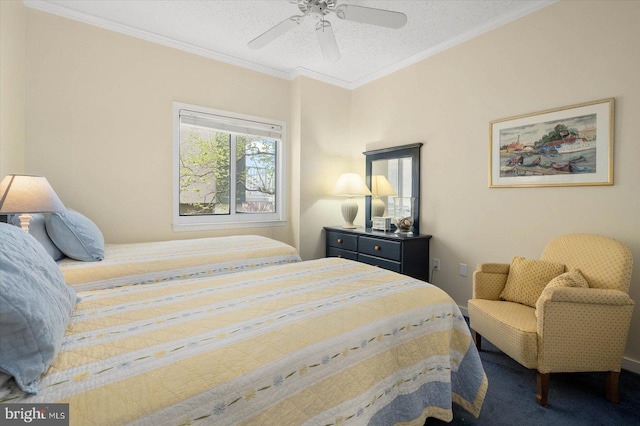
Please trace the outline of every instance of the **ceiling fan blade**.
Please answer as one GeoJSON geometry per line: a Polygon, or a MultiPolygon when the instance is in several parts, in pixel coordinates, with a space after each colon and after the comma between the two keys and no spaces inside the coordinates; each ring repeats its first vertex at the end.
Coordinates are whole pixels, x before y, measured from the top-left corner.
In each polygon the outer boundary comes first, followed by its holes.
{"type": "Polygon", "coordinates": [[[336,15],[341,19],[391,28],[397,29],[403,27],[407,21],[407,17],[404,13],[353,5],[339,5],[335,11],[336,15]]]}
{"type": "Polygon", "coordinates": [[[271,28],[248,43],[248,47],[251,49],[258,49],[263,47],[288,31],[298,26],[301,22],[304,16],[300,15],[296,15],[290,17],[271,28]]]}
{"type": "Polygon", "coordinates": [[[330,62],[334,62],[340,59],[340,54],[332,27],[328,21],[320,20],[316,25],[316,32],[321,50],[326,61],[330,62]]]}

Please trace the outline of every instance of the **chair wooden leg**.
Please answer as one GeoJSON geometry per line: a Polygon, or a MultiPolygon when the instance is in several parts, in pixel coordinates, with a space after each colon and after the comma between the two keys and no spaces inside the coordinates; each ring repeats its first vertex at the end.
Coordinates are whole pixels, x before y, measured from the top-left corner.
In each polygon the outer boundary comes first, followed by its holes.
{"type": "Polygon", "coordinates": [[[614,404],[619,404],[619,378],[620,372],[611,371],[606,373],[605,382],[605,391],[606,399],[610,402],[614,404]]]}
{"type": "Polygon", "coordinates": [[[481,351],[481,346],[482,338],[480,334],[475,331],[474,330],[472,334],[477,350],[480,351],[481,351]]]}
{"type": "Polygon", "coordinates": [[[548,407],[548,393],[549,381],[550,373],[543,374],[538,371],[537,374],[537,393],[536,397],[538,404],[544,407],[548,407]]]}

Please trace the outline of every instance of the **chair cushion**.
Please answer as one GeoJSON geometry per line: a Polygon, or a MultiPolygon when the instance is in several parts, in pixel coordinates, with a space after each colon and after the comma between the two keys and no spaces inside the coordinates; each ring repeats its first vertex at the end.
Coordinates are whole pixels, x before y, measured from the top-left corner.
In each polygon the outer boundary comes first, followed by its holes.
{"type": "Polygon", "coordinates": [[[536,303],[546,285],[554,278],[565,272],[565,264],[529,259],[522,257],[514,257],[511,263],[505,287],[500,295],[501,298],[507,301],[524,304],[524,305],[535,308],[536,303]]]}
{"type": "Polygon", "coordinates": [[[518,303],[479,299],[472,299],[467,302],[470,321],[470,327],[516,361],[528,368],[537,368],[537,320],[535,314],[535,309],[518,303]]]}
{"type": "Polygon", "coordinates": [[[558,287],[577,287],[588,288],[589,284],[588,283],[581,273],[579,269],[575,268],[571,270],[554,278],[547,284],[545,288],[558,287]]]}

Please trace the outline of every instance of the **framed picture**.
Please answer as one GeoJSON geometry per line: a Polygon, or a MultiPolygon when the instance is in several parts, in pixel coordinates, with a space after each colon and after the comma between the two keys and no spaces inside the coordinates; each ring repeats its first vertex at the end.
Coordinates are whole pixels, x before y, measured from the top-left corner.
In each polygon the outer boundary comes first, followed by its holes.
{"type": "Polygon", "coordinates": [[[548,186],[613,185],[614,98],[602,100],[492,121],[490,125],[490,168],[489,187],[533,187],[548,186]]]}

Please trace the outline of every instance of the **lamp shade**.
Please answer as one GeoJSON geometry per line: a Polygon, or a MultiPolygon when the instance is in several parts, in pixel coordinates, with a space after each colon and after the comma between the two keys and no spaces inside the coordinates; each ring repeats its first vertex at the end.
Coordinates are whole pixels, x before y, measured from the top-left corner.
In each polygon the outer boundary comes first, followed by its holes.
{"type": "Polygon", "coordinates": [[[51,212],[65,211],[65,207],[52,188],[45,177],[41,176],[9,174],[0,183],[0,214],[46,213],[51,212]]]}
{"type": "Polygon", "coordinates": [[[360,175],[353,173],[345,173],[340,176],[333,191],[333,195],[346,196],[346,197],[372,195],[367,187],[364,183],[360,175]]]}
{"type": "Polygon", "coordinates": [[[387,179],[384,175],[372,175],[371,187],[372,185],[371,191],[374,196],[393,196],[398,195],[387,179]]]}

